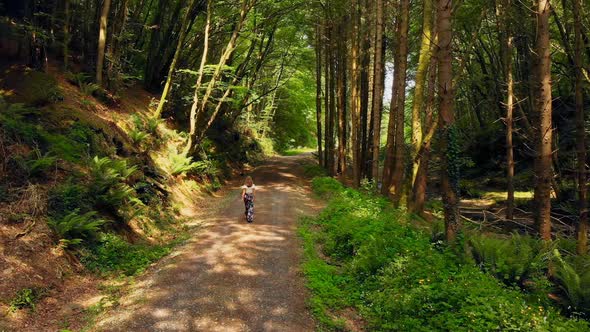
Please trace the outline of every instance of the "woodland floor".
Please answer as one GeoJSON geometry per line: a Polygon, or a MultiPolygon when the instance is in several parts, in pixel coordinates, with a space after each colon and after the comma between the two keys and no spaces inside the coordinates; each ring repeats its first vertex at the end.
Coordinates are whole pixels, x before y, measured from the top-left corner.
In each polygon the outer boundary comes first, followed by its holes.
{"type": "Polygon", "coordinates": [[[245,221],[243,204],[240,199],[239,188],[242,178],[232,181],[213,205],[217,207],[200,213],[206,225],[195,233],[193,238],[147,272],[120,301],[120,305],[102,316],[94,327],[95,331],[314,331],[315,325],[305,303],[307,294],[300,268],[301,248],[296,232],[298,219],[301,215],[314,213],[321,208],[321,202],[312,199],[308,181],[304,180],[302,167],[311,157],[307,154],[290,157],[274,157],[251,172],[257,186],[254,223],[249,224],[245,221]]]}

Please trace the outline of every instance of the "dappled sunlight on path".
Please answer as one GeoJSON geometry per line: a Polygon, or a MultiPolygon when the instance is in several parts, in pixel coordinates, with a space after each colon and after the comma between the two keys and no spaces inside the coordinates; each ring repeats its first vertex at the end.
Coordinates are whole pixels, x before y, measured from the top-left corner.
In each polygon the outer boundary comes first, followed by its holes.
{"type": "Polygon", "coordinates": [[[121,305],[97,325],[97,330],[112,331],[313,331],[314,324],[305,304],[306,293],[300,271],[300,249],[296,232],[296,220],[303,214],[315,211],[318,207],[300,178],[301,166],[306,157],[278,157],[256,169],[252,175],[257,186],[255,205],[255,220],[253,224],[246,224],[244,216],[244,208],[237,189],[230,192],[231,202],[219,215],[206,218],[207,226],[196,234],[192,240],[160,264],[134,286],[129,295],[122,300],[121,305]]]}

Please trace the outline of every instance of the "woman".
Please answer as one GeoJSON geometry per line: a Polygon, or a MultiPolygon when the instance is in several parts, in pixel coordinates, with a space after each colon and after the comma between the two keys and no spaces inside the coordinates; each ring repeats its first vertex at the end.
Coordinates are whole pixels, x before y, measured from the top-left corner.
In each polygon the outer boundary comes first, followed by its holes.
{"type": "Polygon", "coordinates": [[[245,181],[245,183],[242,187],[242,199],[245,205],[245,213],[248,224],[253,222],[254,206],[254,194],[256,187],[253,182],[252,177],[248,176],[245,181]]]}

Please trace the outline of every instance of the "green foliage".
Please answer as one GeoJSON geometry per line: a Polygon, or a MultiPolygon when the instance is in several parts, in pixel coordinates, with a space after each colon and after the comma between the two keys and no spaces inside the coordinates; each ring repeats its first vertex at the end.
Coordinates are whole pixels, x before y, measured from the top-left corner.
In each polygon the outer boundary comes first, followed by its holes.
{"type": "Polygon", "coordinates": [[[133,244],[129,243],[119,236],[111,233],[107,233],[102,235],[97,243],[86,250],[82,251],[81,262],[88,268],[93,271],[108,274],[123,274],[129,276],[136,275],[142,272],[153,262],[168,254],[175,243],[164,246],[157,245],[137,244],[133,244]]]}
{"type": "Polygon", "coordinates": [[[551,250],[545,247],[541,241],[530,236],[524,236],[517,234],[513,234],[509,239],[499,238],[489,235],[478,234],[469,237],[469,242],[474,258],[481,268],[508,284],[521,284],[525,281],[534,279],[544,275],[548,267],[551,250]]]}
{"type": "MultiPolygon", "coordinates": [[[[328,329],[341,329],[341,323],[332,319],[340,309],[352,307],[362,315],[367,324],[367,330],[384,331],[437,331],[464,330],[467,326],[471,331],[510,330],[532,331],[561,330],[590,331],[587,322],[564,318],[553,308],[537,297],[524,294],[517,288],[506,285],[443,245],[431,242],[430,234],[412,227],[407,221],[408,217],[401,211],[392,209],[384,199],[332,184],[329,179],[315,179],[314,189],[333,198],[318,218],[306,220],[300,232],[304,240],[306,259],[304,269],[312,295],[311,303],[318,320],[328,329]],[[324,254],[325,258],[319,258],[318,249],[324,254]]],[[[494,272],[513,280],[530,276],[545,261],[531,252],[538,243],[528,238],[514,236],[502,250],[505,254],[524,255],[515,262],[492,253],[494,272]]]]}
{"type": "Polygon", "coordinates": [[[9,304],[9,311],[15,311],[19,309],[23,309],[28,308],[35,311],[36,304],[41,298],[45,296],[47,290],[40,288],[23,288],[17,292],[9,304]]]}
{"type": "Polygon", "coordinates": [[[77,209],[63,217],[52,218],[48,221],[48,225],[52,228],[61,239],[69,240],[68,244],[79,244],[80,242],[94,238],[105,221],[96,217],[97,213],[93,211],[82,214],[81,215],[77,209]]]}
{"type": "Polygon", "coordinates": [[[562,291],[565,297],[567,311],[575,313],[584,314],[587,318],[590,314],[590,259],[586,256],[581,256],[570,259],[570,262],[566,261],[561,255],[558,250],[554,251],[557,263],[555,276],[562,291]]]}
{"type": "Polygon", "coordinates": [[[328,197],[338,192],[344,188],[342,184],[338,180],[328,177],[317,177],[312,180],[312,187],[314,192],[321,197],[328,197]]]}
{"type": "Polygon", "coordinates": [[[137,146],[139,146],[147,140],[149,136],[149,134],[143,131],[135,129],[134,129],[128,132],[128,134],[133,143],[137,146]]]}
{"type": "Polygon", "coordinates": [[[176,176],[181,175],[185,175],[190,172],[194,170],[197,166],[196,162],[193,161],[193,158],[182,153],[178,153],[175,149],[169,151],[168,159],[170,163],[169,171],[171,175],[176,176]]]}
{"type": "Polygon", "coordinates": [[[83,213],[88,212],[92,209],[92,203],[91,198],[88,193],[88,189],[83,185],[79,183],[73,183],[77,180],[69,179],[68,181],[53,188],[49,191],[48,198],[48,210],[50,215],[54,217],[59,217],[64,216],[71,211],[78,210],[83,213]]]}
{"type": "Polygon", "coordinates": [[[90,165],[91,173],[91,181],[89,187],[89,194],[94,198],[96,207],[107,208],[120,216],[130,218],[126,208],[131,208],[131,213],[137,212],[142,204],[136,197],[135,191],[130,184],[130,178],[137,170],[137,166],[132,166],[128,165],[126,160],[115,160],[107,157],[99,158],[96,156],[92,161],[90,165]]]}
{"type": "Polygon", "coordinates": [[[312,164],[305,164],[304,167],[304,172],[305,176],[311,178],[318,177],[322,177],[327,175],[325,169],[319,165],[315,163],[310,163],[312,164]]]}
{"type": "Polygon", "coordinates": [[[42,155],[39,153],[34,153],[35,157],[26,160],[22,160],[22,165],[26,170],[30,177],[38,177],[47,173],[48,170],[55,167],[57,160],[57,158],[48,154],[42,155]]]}

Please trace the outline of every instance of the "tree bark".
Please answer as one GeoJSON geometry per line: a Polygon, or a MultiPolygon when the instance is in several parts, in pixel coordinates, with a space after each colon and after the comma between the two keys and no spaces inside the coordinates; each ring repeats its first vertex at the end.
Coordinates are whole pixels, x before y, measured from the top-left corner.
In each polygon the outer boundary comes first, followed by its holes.
{"type": "Polygon", "coordinates": [[[351,54],[351,78],[350,82],[351,88],[351,99],[350,103],[351,111],[351,140],[353,160],[352,164],[353,170],[353,186],[359,188],[361,176],[361,161],[360,136],[360,106],[359,67],[359,20],[360,22],[358,0],[352,0],[351,5],[351,18],[350,22],[351,26],[351,40],[350,44],[351,54]]]}
{"type": "Polygon", "coordinates": [[[451,22],[452,12],[452,0],[438,0],[438,6],[437,25],[439,48],[437,53],[438,63],[439,113],[442,133],[441,138],[442,164],[441,187],[444,209],[446,238],[448,242],[454,242],[461,225],[458,210],[458,171],[457,162],[458,152],[454,111],[454,94],[452,68],[452,26],[451,22]]]}
{"type": "Polygon", "coordinates": [[[317,135],[318,158],[319,165],[323,167],[324,163],[322,144],[322,125],[321,121],[322,109],[322,64],[321,39],[322,37],[321,24],[317,23],[315,31],[316,43],[315,47],[316,57],[316,122],[317,130],[316,137],[317,135]]]}
{"type": "Polygon", "coordinates": [[[69,44],[71,36],[70,35],[70,0],[64,0],[64,16],[63,35],[64,33],[63,40],[63,54],[64,70],[68,71],[69,63],[69,44]]]}
{"type": "Polygon", "coordinates": [[[338,172],[343,179],[346,175],[347,166],[346,164],[347,160],[346,156],[347,136],[347,73],[346,75],[347,67],[346,65],[347,61],[345,42],[346,44],[346,33],[345,24],[343,21],[339,26],[338,51],[338,59],[337,68],[338,80],[337,84],[338,94],[338,165],[338,172]]]}
{"type": "Polygon", "coordinates": [[[574,58],[575,68],[575,98],[576,120],[576,137],[577,159],[578,195],[579,218],[577,228],[577,253],[585,256],[588,252],[588,205],[586,157],[587,157],[586,148],[585,122],[583,89],[583,55],[584,43],[582,37],[581,6],[581,0],[572,0],[573,4],[575,52],[574,58]]]}
{"type": "Polygon", "coordinates": [[[372,143],[372,169],[371,174],[374,179],[379,179],[379,166],[381,126],[383,106],[384,86],[384,50],[385,48],[383,43],[384,25],[384,0],[376,0],[375,13],[375,42],[374,51],[375,55],[374,66],[374,81],[372,113],[373,140],[372,143]]]}
{"type": "Polygon", "coordinates": [[[422,36],[418,64],[416,72],[415,86],[412,110],[412,160],[414,160],[412,167],[411,182],[411,187],[415,184],[419,166],[419,159],[416,158],[422,144],[422,138],[423,134],[421,117],[424,102],[424,90],[426,83],[426,78],[431,56],[431,46],[433,38],[432,29],[432,21],[433,5],[432,0],[424,0],[423,7],[423,21],[422,36]]]}
{"type": "Polygon", "coordinates": [[[111,0],[104,0],[99,23],[99,33],[97,54],[96,77],[97,84],[102,85],[103,81],[104,56],[106,43],[107,33],[108,18],[111,4],[111,0]]]}
{"type": "Polygon", "coordinates": [[[394,205],[398,206],[402,198],[405,163],[404,157],[405,147],[404,131],[406,78],[408,46],[409,10],[409,0],[401,0],[400,5],[399,55],[398,78],[393,84],[397,84],[396,91],[396,97],[397,101],[392,109],[391,116],[395,116],[396,127],[395,134],[395,145],[394,166],[391,183],[389,191],[393,196],[392,198],[394,205]]]}
{"type": "Polygon", "coordinates": [[[546,241],[551,241],[551,181],[553,173],[552,170],[552,102],[551,79],[551,57],[549,27],[550,5],[549,0],[537,0],[537,29],[536,52],[538,59],[536,81],[537,79],[536,110],[538,114],[538,118],[535,166],[535,184],[534,199],[536,207],[535,212],[535,219],[539,232],[541,238],[546,241]]]}

